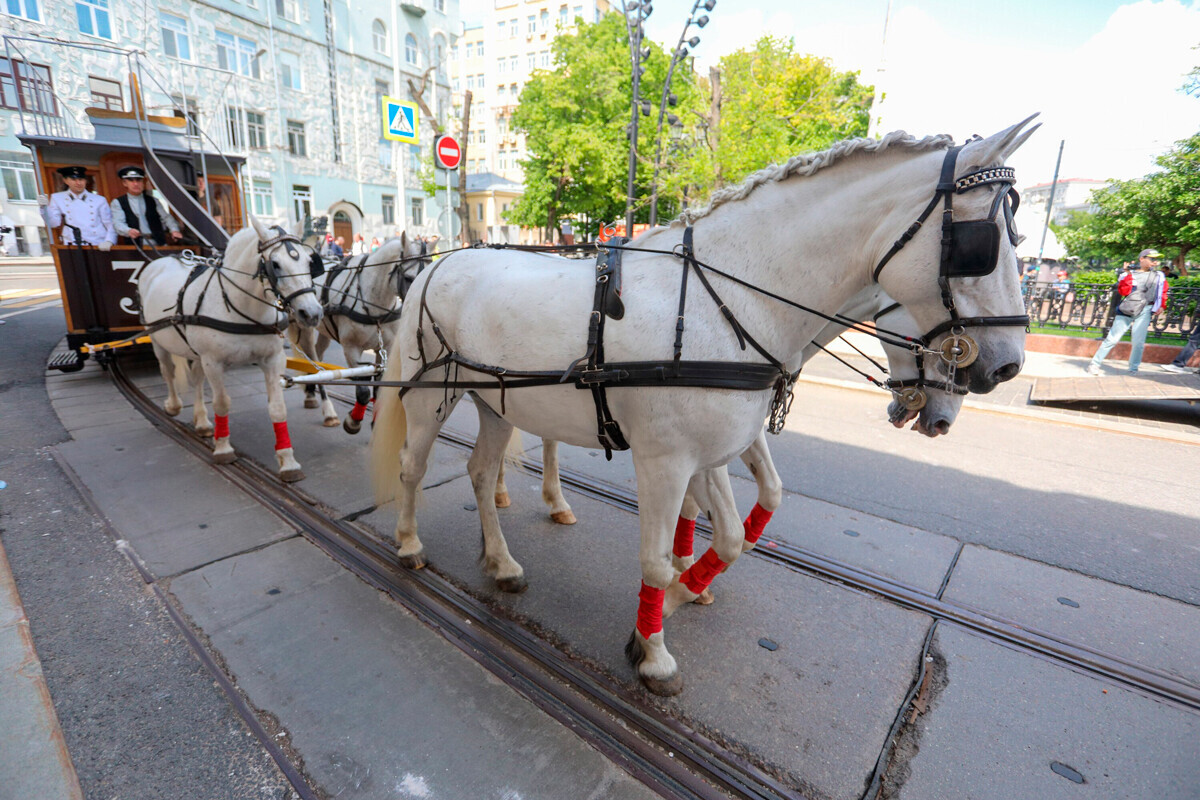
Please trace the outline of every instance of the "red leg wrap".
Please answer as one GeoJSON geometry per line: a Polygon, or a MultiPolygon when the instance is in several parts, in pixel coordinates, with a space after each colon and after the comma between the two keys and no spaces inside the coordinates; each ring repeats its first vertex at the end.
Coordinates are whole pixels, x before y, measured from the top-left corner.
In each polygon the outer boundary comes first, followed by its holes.
{"type": "Polygon", "coordinates": [[[280,450],[292,447],[286,421],[282,422],[273,423],[275,432],[276,441],[275,450],[280,450]]]}
{"type": "Polygon", "coordinates": [[[363,404],[355,403],[350,413],[350,417],[360,423],[364,418],[367,406],[363,404]]]}
{"type": "Polygon", "coordinates": [[[678,519],[675,531],[674,545],[673,552],[675,556],[681,558],[693,556],[693,538],[696,522],[695,520],[689,520],[681,516],[678,519]]]}
{"type": "Polygon", "coordinates": [[[215,415],[214,438],[219,439],[225,439],[229,437],[229,419],[228,415],[215,415]]]}
{"type": "Polygon", "coordinates": [[[647,639],[653,634],[662,631],[663,605],[666,590],[649,587],[643,581],[639,594],[639,606],[637,616],[636,628],[641,635],[647,639]]]}
{"type": "Polygon", "coordinates": [[[710,584],[715,577],[726,568],[727,564],[718,557],[714,549],[710,547],[697,561],[682,574],[680,580],[693,594],[701,594],[710,584]]]}
{"type": "Polygon", "coordinates": [[[756,502],[744,524],[745,540],[751,543],[756,543],[762,534],[773,513],[764,509],[756,502]]]}

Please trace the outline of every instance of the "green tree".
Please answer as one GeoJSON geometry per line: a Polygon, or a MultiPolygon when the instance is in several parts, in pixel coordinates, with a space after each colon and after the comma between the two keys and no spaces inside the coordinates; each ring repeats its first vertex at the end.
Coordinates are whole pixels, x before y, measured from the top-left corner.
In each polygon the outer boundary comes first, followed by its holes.
{"type": "Polygon", "coordinates": [[[1182,274],[1186,274],[1186,260],[1189,253],[1200,244],[1200,132],[1180,142],[1155,160],[1160,169],[1142,179],[1114,182],[1106,188],[1093,193],[1092,202],[1097,209],[1094,213],[1080,215],[1055,232],[1071,254],[1082,256],[1089,252],[1102,252],[1113,258],[1127,260],[1142,248],[1150,246],[1175,252],[1174,263],[1182,274]]]}

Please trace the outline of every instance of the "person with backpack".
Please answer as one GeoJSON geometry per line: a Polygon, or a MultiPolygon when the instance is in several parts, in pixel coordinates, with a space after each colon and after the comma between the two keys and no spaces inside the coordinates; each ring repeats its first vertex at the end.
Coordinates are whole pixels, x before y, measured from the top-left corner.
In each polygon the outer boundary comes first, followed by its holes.
{"type": "Polygon", "coordinates": [[[1138,372],[1152,315],[1165,305],[1169,289],[1166,277],[1156,268],[1162,255],[1155,249],[1143,249],[1139,255],[1137,271],[1123,271],[1119,279],[1117,288],[1119,299],[1111,329],[1086,369],[1089,375],[1097,376],[1101,374],[1101,363],[1112,349],[1123,337],[1126,331],[1132,329],[1129,371],[1132,375],[1138,372]]]}

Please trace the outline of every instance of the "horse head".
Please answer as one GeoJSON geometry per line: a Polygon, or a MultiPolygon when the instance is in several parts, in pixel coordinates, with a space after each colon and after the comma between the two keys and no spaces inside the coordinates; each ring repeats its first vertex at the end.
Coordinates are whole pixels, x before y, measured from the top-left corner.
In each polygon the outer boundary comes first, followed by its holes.
{"type": "Polygon", "coordinates": [[[922,163],[938,167],[936,187],[916,226],[881,259],[873,274],[890,296],[902,304],[916,320],[931,348],[942,353],[952,380],[976,393],[986,393],[1020,373],[1024,357],[1024,330],[1028,323],[1022,298],[1015,247],[1018,238],[1011,219],[1017,201],[1012,170],[1003,166],[1007,159],[1039,126],[1024,129],[1033,116],[995,135],[923,157],[922,163]]]}
{"type": "Polygon", "coordinates": [[[324,272],[320,256],[313,250],[304,246],[301,241],[302,225],[297,222],[290,233],[281,226],[267,227],[252,213],[250,219],[257,241],[257,251],[259,259],[258,274],[265,278],[271,290],[298,323],[305,327],[313,327],[320,322],[323,312],[312,280],[324,272]]]}
{"type": "Polygon", "coordinates": [[[430,265],[433,260],[426,241],[408,237],[406,232],[402,232],[399,238],[399,257],[393,271],[394,278],[399,296],[403,299],[416,276],[430,265]]]}
{"type": "MultiPolygon", "coordinates": [[[[926,354],[919,354],[884,339],[882,344],[887,356],[890,375],[888,386],[893,390],[893,398],[888,407],[888,419],[897,429],[916,419],[913,429],[931,438],[948,433],[961,408],[966,390],[949,382],[941,371],[941,360],[926,354]]],[[[920,336],[922,332],[910,313],[900,304],[885,302],[873,319],[881,331],[909,336],[920,336]]]]}

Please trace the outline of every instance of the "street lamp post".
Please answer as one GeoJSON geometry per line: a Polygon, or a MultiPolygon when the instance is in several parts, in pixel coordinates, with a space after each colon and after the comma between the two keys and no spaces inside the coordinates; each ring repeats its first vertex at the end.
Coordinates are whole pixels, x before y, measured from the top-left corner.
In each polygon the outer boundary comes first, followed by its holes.
{"type": "Polygon", "coordinates": [[[642,44],[644,37],[643,23],[653,11],[651,0],[634,0],[622,6],[625,17],[631,54],[632,72],[632,86],[631,119],[628,132],[630,144],[627,190],[626,219],[626,236],[632,237],[634,197],[637,161],[637,148],[639,113],[649,116],[649,103],[640,99],[640,78],[645,69],[642,65],[642,61],[650,56],[649,47],[643,51],[642,44]]]}
{"type": "MultiPolygon", "coordinates": [[[[696,0],[686,22],[676,47],[673,52],[663,89],[659,110],[656,135],[656,148],[652,186],[649,224],[652,228],[657,223],[658,177],[662,147],[662,132],[664,116],[668,103],[675,98],[669,92],[674,69],[677,63],[688,54],[689,48],[694,49],[700,42],[698,35],[685,40],[689,28],[694,24],[699,28],[705,27],[709,21],[707,14],[696,17],[697,11],[702,7],[707,11],[713,11],[717,0],[696,0]]],[[[678,117],[673,113],[668,116],[672,127],[678,123],[678,117]]]]}

